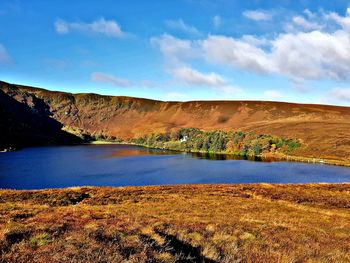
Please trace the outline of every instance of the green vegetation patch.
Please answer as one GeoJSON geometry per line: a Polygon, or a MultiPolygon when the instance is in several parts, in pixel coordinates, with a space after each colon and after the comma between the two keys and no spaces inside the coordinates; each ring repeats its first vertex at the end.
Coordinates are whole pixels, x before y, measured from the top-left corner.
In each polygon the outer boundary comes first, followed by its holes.
{"type": "Polygon", "coordinates": [[[194,152],[219,153],[225,153],[243,156],[260,156],[267,153],[283,152],[284,153],[291,153],[297,148],[301,147],[300,141],[296,139],[281,138],[270,135],[260,135],[252,132],[232,131],[227,132],[223,131],[204,131],[194,128],[183,128],[178,130],[166,133],[156,134],[152,134],[130,140],[132,143],[148,147],[160,148],[183,151],[194,152]]]}

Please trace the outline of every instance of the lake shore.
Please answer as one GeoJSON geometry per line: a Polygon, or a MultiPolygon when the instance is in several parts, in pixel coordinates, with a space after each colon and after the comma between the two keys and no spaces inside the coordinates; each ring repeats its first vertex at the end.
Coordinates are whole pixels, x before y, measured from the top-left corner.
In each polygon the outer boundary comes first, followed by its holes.
{"type": "MultiPolygon", "coordinates": [[[[350,167],[350,162],[341,160],[330,159],[314,158],[302,156],[296,156],[290,155],[283,153],[278,152],[271,154],[272,153],[256,156],[251,155],[249,156],[244,156],[248,159],[252,159],[257,158],[263,161],[285,161],[298,162],[318,164],[322,164],[340,166],[350,167]]],[[[209,152],[192,150],[190,151],[173,149],[169,148],[163,148],[151,147],[146,145],[129,142],[118,142],[98,140],[96,141],[92,141],[85,144],[100,145],[106,145],[110,144],[117,145],[127,145],[138,146],[153,149],[159,149],[172,151],[177,152],[197,153],[208,154],[226,155],[239,156],[244,157],[240,155],[228,152],[209,152]]]]}
{"type": "Polygon", "coordinates": [[[0,190],[0,244],[2,251],[0,258],[1,262],[36,261],[55,262],[72,260],[88,262],[104,261],[173,262],[189,256],[193,261],[216,262],[345,262],[350,260],[350,184],[273,185],[269,184],[253,184],[249,185],[193,185],[138,187],[82,187],[33,191],[0,190]]]}

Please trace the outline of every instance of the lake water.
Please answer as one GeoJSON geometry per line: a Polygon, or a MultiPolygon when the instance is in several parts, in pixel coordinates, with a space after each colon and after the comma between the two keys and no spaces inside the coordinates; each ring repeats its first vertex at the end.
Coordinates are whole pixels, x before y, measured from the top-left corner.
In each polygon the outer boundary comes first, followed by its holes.
{"type": "Polygon", "coordinates": [[[290,162],[264,162],[241,160],[225,160],[221,157],[208,159],[202,156],[185,153],[178,153],[169,151],[153,150],[135,146],[121,145],[83,145],[79,146],[44,147],[30,148],[14,152],[0,153],[0,188],[25,189],[36,189],[81,186],[129,186],[183,184],[226,184],[249,183],[315,183],[324,182],[331,183],[350,182],[350,168],[325,165],[290,162]]]}

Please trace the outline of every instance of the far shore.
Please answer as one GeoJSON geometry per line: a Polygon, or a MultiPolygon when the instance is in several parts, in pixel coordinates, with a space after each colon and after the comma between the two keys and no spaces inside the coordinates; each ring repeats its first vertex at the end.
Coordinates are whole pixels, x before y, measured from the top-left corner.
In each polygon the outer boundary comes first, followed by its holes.
{"type": "MultiPolygon", "coordinates": [[[[260,156],[245,156],[252,158],[256,157],[261,159],[261,161],[283,161],[298,162],[318,164],[332,165],[350,167],[350,162],[339,160],[328,159],[316,158],[300,156],[294,156],[281,153],[277,153],[273,154],[264,154],[260,156]]],[[[92,141],[82,144],[89,145],[126,145],[137,146],[152,149],[159,149],[171,151],[182,152],[194,153],[226,155],[240,156],[234,153],[224,152],[213,152],[195,151],[193,150],[189,151],[185,151],[173,149],[161,148],[151,147],[146,145],[131,143],[133,142],[121,142],[111,141],[95,140],[97,141],[92,141]]]]}

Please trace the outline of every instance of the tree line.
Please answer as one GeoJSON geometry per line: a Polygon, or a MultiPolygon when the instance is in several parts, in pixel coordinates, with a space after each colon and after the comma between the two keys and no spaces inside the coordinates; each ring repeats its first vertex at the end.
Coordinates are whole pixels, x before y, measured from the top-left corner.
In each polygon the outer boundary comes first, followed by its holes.
{"type": "Polygon", "coordinates": [[[252,132],[232,131],[205,131],[195,128],[184,128],[164,133],[151,134],[130,140],[133,143],[139,145],[150,147],[167,149],[183,151],[194,152],[225,153],[241,155],[242,156],[260,156],[265,153],[273,153],[278,152],[290,153],[301,145],[300,141],[296,139],[281,138],[264,134],[257,134],[252,132]]]}

